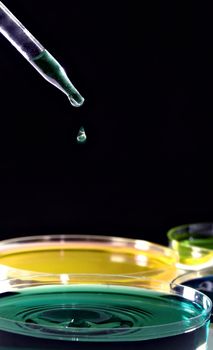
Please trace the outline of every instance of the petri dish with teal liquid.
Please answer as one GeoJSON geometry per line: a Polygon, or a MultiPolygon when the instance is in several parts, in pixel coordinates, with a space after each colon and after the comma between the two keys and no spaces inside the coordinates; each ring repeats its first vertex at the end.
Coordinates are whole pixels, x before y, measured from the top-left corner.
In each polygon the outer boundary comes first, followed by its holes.
{"type": "Polygon", "coordinates": [[[167,281],[171,281],[177,274],[176,270],[177,256],[173,250],[167,247],[141,240],[137,240],[125,238],[105,236],[83,235],[45,235],[43,236],[36,236],[24,237],[0,241],[0,277],[4,279],[6,277],[15,277],[27,272],[42,273],[57,273],[62,274],[66,273],[79,274],[103,274],[144,276],[144,274],[167,281]]]}
{"type": "Polygon", "coordinates": [[[211,266],[213,266],[213,223],[194,223],[192,224],[182,225],[170,229],[167,234],[168,236],[170,247],[178,253],[179,259],[178,267],[187,270],[197,270],[211,266]]]}
{"type": "Polygon", "coordinates": [[[48,349],[97,350],[101,349],[152,350],[156,349],[163,350],[167,349],[180,350],[205,350],[207,345],[209,326],[212,304],[210,299],[202,293],[189,287],[155,280],[155,285],[151,287],[146,281],[136,277],[124,276],[115,276],[100,275],[93,278],[89,275],[49,274],[44,279],[44,274],[40,275],[30,275],[26,278],[5,280],[1,281],[0,300],[0,349],[28,349],[37,349],[41,350],[48,349]]]}
{"type": "MultiPolygon", "coordinates": [[[[195,289],[207,295],[212,301],[213,303],[213,267],[209,267],[198,271],[191,271],[183,274],[177,277],[174,281],[174,283],[181,284],[195,289]]],[[[213,349],[213,313],[212,311],[211,317],[210,330],[208,342],[208,349],[213,349]]]]}

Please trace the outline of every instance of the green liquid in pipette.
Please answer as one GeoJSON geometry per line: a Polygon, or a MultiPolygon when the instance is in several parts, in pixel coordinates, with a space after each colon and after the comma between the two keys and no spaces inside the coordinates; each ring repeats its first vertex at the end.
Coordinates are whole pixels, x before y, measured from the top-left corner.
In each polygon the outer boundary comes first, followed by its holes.
{"type": "Polygon", "coordinates": [[[0,306],[0,330],[36,337],[54,339],[61,339],[64,337],[66,340],[82,342],[130,342],[141,341],[150,337],[145,327],[154,325],[151,338],[162,338],[161,330],[157,330],[156,326],[163,325],[171,326],[170,330],[168,334],[164,333],[164,337],[173,336],[184,333],[186,328],[190,325],[190,320],[197,316],[202,318],[204,323],[206,316],[205,312],[199,304],[188,301],[178,296],[146,290],[140,288],[97,285],[57,285],[53,286],[40,286],[22,289],[17,292],[13,292],[1,293],[0,306]],[[181,326],[173,323],[181,321],[181,326]]]}
{"type": "Polygon", "coordinates": [[[73,106],[77,107],[83,105],[84,99],[73,85],[67,76],[65,71],[55,58],[45,49],[41,54],[34,58],[31,62],[34,67],[38,70],[43,77],[64,92],[68,97],[70,101],[73,106]]]}
{"type": "MultiPolygon", "coordinates": [[[[75,88],[67,76],[66,73],[62,67],[52,55],[45,49],[41,54],[34,58],[31,62],[33,65],[40,73],[43,77],[61,90],[67,95],[70,101],[73,106],[78,107],[82,105],[84,101],[83,97],[79,93],[75,88]]],[[[82,126],[79,130],[77,137],[77,143],[82,144],[86,142],[87,138],[85,131],[82,126]]]]}

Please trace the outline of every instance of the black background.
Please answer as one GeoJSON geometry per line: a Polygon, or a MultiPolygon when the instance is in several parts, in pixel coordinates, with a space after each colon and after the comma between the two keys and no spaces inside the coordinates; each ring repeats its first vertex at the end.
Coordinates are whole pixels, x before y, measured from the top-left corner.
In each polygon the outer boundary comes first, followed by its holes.
{"type": "Polygon", "coordinates": [[[10,44],[4,37],[0,37],[0,238],[41,233],[87,233],[134,237],[167,244],[166,231],[173,226],[186,223],[212,220],[212,168],[213,152],[212,137],[213,133],[212,72],[213,60],[212,51],[213,41],[212,14],[210,2],[176,1],[106,1],[4,0],[5,4],[35,36],[62,64],[74,84],[85,98],[85,105],[78,109],[71,106],[65,95],[45,81],[10,44]],[[88,142],[82,146],[76,143],[77,130],[83,124],[87,132],[88,142]]]}

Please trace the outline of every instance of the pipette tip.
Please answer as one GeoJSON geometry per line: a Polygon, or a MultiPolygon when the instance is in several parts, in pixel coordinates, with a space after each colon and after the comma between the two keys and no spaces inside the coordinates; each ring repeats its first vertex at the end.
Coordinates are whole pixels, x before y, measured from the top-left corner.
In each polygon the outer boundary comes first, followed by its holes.
{"type": "Polygon", "coordinates": [[[82,106],[84,102],[84,98],[79,94],[74,95],[76,96],[70,95],[72,96],[68,96],[69,100],[72,105],[72,106],[77,107],[78,107],[82,106]]]}

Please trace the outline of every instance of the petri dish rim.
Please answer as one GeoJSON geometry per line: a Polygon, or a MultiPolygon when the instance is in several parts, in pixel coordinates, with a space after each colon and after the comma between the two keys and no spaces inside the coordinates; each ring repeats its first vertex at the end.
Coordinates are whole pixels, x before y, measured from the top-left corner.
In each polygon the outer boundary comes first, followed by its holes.
{"type": "Polygon", "coordinates": [[[41,235],[25,236],[8,239],[0,241],[0,251],[2,247],[7,246],[11,244],[24,243],[48,242],[50,241],[55,242],[59,242],[63,243],[76,241],[78,240],[81,242],[88,242],[107,243],[111,243],[114,247],[127,246],[133,247],[138,250],[148,250],[149,248],[153,248],[159,252],[165,252],[169,256],[174,254],[172,250],[168,247],[158,244],[144,240],[131,238],[127,238],[116,236],[97,235],[71,234],[52,234],[48,235],[41,235]]]}
{"type": "Polygon", "coordinates": [[[172,283],[180,285],[182,285],[182,283],[196,279],[198,279],[204,277],[213,276],[213,266],[209,266],[209,267],[203,269],[190,271],[185,272],[175,277],[172,281],[172,283]]]}

